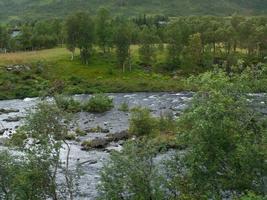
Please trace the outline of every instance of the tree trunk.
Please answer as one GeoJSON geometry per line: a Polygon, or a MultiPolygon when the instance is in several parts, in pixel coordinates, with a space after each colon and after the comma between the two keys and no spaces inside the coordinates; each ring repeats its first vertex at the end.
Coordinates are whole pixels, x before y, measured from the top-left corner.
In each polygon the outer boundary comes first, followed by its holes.
{"type": "Polygon", "coordinates": [[[74,199],[72,189],[72,184],[70,179],[69,168],[69,161],[70,151],[70,147],[68,143],[64,140],[63,141],[64,143],[67,147],[67,154],[66,163],[65,176],[67,187],[69,194],[70,200],[73,200],[74,199]]]}
{"type": "Polygon", "coordinates": [[[75,60],[74,59],[75,54],[75,50],[74,48],[71,52],[71,61],[75,60]]]}

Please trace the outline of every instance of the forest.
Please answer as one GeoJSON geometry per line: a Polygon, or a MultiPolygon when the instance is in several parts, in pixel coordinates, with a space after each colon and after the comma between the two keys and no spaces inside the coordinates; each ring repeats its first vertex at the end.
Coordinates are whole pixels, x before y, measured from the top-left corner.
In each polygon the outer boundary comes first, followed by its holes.
{"type": "Polygon", "coordinates": [[[0,21],[5,22],[12,22],[27,21],[51,18],[52,17],[57,17],[62,18],[66,16],[71,12],[80,11],[88,11],[93,14],[95,14],[99,8],[104,7],[111,11],[112,15],[119,16],[119,15],[126,16],[135,16],[141,13],[148,13],[152,15],[166,15],[174,17],[179,16],[202,15],[225,16],[229,16],[235,13],[248,16],[258,15],[262,15],[266,14],[267,4],[265,0],[185,0],[170,0],[166,1],[160,0],[154,0],[152,1],[146,0],[79,0],[75,1],[65,0],[0,0],[0,21]]]}
{"type": "Polygon", "coordinates": [[[144,15],[128,20],[118,17],[114,18],[110,17],[109,11],[105,9],[100,9],[97,16],[93,17],[86,13],[78,13],[67,18],[63,21],[57,19],[21,24],[15,28],[11,26],[1,26],[0,33],[0,49],[5,52],[24,51],[31,51],[56,47],[58,45],[66,45],[68,49],[72,52],[76,49],[80,49],[82,62],[88,62],[94,50],[94,46],[98,46],[104,54],[116,49],[116,54],[122,65],[131,57],[129,50],[131,45],[135,45],[139,46],[140,60],[144,65],[152,65],[159,61],[155,59],[156,49],[161,50],[163,55],[165,46],[168,61],[167,66],[175,68],[185,68],[199,66],[208,67],[217,62],[227,61],[227,66],[236,65],[239,58],[243,59],[248,63],[262,61],[266,55],[267,44],[266,40],[267,30],[267,17],[256,17],[248,18],[236,15],[230,18],[214,17],[182,17],[170,20],[168,17],[162,16],[151,17],[144,15]],[[127,53],[130,55],[119,55],[121,52],[127,53]],[[190,61],[194,63],[186,63],[190,61]]]}

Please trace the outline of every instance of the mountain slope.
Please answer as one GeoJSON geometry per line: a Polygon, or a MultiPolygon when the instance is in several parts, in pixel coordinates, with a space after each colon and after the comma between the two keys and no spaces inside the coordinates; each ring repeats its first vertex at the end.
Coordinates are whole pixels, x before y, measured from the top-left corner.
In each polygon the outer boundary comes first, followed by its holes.
{"type": "Polygon", "coordinates": [[[61,17],[78,10],[86,10],[94,13],[100,7],[105,7],[111,10],[116,15],[136,15],[144,13],[157,14],[165,14],[173,16],[186,15],[229,15],[235,13],[250,15],[267,14],[267,0],[74,0],[76,1],[70,0],[0,0],[0,21],[9,21],[13,19],[30,18],[61,17]]]}

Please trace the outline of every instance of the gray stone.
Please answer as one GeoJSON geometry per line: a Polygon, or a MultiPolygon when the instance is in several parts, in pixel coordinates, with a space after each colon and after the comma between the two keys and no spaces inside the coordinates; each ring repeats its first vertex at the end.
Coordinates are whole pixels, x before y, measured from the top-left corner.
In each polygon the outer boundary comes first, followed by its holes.
{"type": "Polygon", "coordinates": [[[17,109],[8,109],[0,108],[0,115],[3,114],[7,114],[15,112],[19,112],[19,110],[17,109]]]}
{"type": "Polygon", "coordinates": [[[6,129],[0,129],[0,135],[3,135],[5,133],[6,129]]]}
{"type": "Polygon", "coordinates": [[[16,116],[14,117],[9,117],[3,120],[3,121],[8,122],[17,122],[21,120],[21,117],[16,116]]]}

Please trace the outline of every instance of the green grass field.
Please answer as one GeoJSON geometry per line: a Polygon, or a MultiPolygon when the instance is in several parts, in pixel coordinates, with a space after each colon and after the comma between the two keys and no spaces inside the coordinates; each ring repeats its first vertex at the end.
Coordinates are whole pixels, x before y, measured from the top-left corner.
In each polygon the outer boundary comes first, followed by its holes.
{"type": "MultiPolygon", "coordinates": [[[[132,58],[133,60],[132,71],[123,72],[117,65],[114,55],[104,56],[99,53],[95,53],[92,57],[89,65],[82,65],[79,59],[79,51],[76,52],[76,56],[74,61],[70,61],[70,53],[64,48],[58,48],[29,52],[21,52],[4,54],[0,54],[0,99],[22,98],[49,94],[57,90],[69,94],[104,92],[142,92],[151,91],[149,92],[167,91],[171,92],[185,90],[182,77],[174,79],[170,76],[165,74],[157,73],[153,70],[149,72],[146,71],[136,64],[138,59],[137,52],[138,48],[134,45],[131,50],[133,54],[132,58]],[[19,72],[11,72],[5,69],[10,65],[23,65],[30,66],[30,70],[19,72]]],[[[162,58],[165,55],[157,55],[162,58]]]]}

